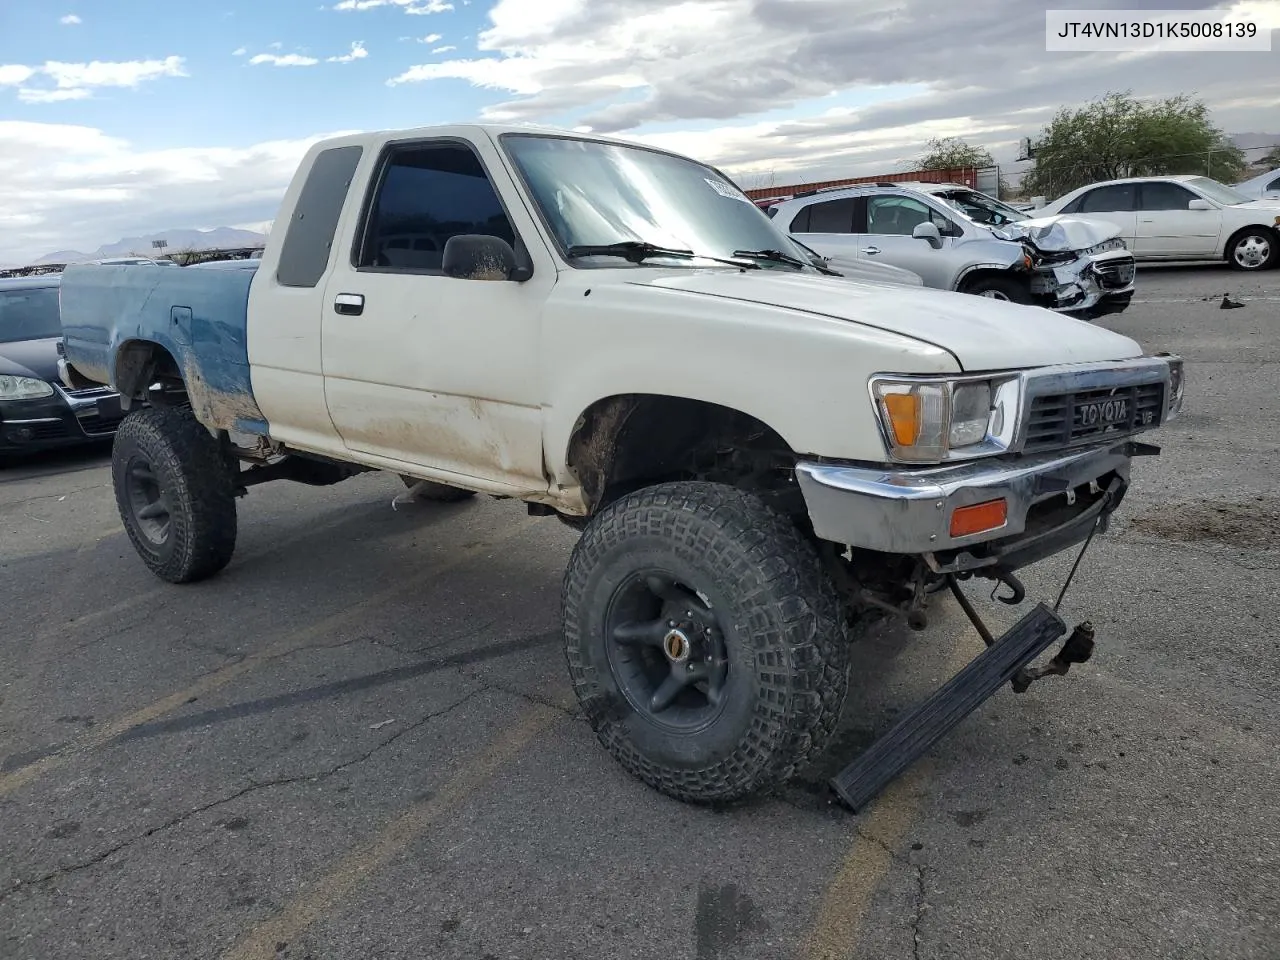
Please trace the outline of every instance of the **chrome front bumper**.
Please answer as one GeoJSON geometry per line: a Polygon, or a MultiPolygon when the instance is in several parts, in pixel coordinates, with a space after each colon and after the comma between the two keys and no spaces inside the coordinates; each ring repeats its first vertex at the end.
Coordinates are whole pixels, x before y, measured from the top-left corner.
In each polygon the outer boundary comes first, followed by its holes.
{"type": "MultiPolygon", "coordinates": [[[[1149,453],[1157,450],[1132,441],[1075,451],[1024,457],[1020,460],[986,459],[953,466],[907,469],[842,466],[801,461],[795,472],[817,537],[833,542],[882,553],[914,555],[961,551],[995,540],[1016,540],[1027,531],[1033,508],[1056,497],[1065,505],[1074,501],[1075,491],[1096,481],[1102,488],[1117,484],[1122,495],[1135,452],[1149,453]],[[951,537],[951,517],[955,509],[1002,498],[1008,503],[1005,525],[969,536],[951,537]]],[[[1043,531],[1060,535],[1071,521],[1043,531]]],[[[1082,503],[1079,513],[1084,514],[1090,509],[1082,503]]]]}

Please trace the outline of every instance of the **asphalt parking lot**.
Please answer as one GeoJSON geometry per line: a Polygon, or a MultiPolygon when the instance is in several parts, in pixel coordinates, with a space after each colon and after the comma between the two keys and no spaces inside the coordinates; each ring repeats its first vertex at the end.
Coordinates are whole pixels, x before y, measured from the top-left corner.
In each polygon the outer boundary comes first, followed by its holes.
{"type": "MultiPolygon", "coordinates": [[[[1137,302],[1105,325],[1189,359],[1186,413],[1163,434],[1164,455],[1135,464],[1136,482],[1110,532],[1095,543],[1062,607],[1068,621],[1091,619],[1099,635],[1095,659],[1020,696],[1002,690],[858,817],[830,804],[818,769],[780,794],[723,812],[678,805],[632,780],[609,758],[574,709],[557,634],[558,586],[574,534],[507,501],[392,507],[397,478],[371,473],[330,488],[267,484],[242,501],[238,554],[224,574],[196,587],[168,587],[148,574],[120,530],[103,450],[40,458],[0,472],[0,956],[8,958],[261,958],[265,960],[519,960],[834,958],[1280,958],[1280,614],[1280,485],[1280,270],[1256,278],[1213,267],[1142,268],[1137,302]],[[1221,310],[1224,292],[1245,305],[1221,310]]],[[[862,643],[832,769],[982,648],[951,603],[939,601],[926,634],[881,629],[862,643]]],[[[1056,592],[1071,559],[1044,562],[1024,578],[1034,593],[1056,592]]],[[[1010,624],[1016,615],[971,591],[983,610],[1010,624]]]]}

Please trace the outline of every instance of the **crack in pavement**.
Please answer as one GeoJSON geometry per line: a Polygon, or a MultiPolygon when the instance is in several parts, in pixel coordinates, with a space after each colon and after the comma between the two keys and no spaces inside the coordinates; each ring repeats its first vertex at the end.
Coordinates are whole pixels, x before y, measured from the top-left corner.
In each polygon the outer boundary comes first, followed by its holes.
{"type": "Polygon", "coordinates": [[[72,496],[91,490],[102,489],[109,489],[111,485],[106,483],[76,488],[67,492],[33,496],[0,503],[0,513],[5,513],[26,504],[44,500],[60,501],[72,496]]]}
{"type": "Polygon", "coordinates": [[[916,912],[911,924],[913,939],[913,960],[920,960],[921,932],[920,928],[924,913],[927,909],[925,876],[926,868],[922,865],[915,866],[917,883],[916,904],[916,912]]]}
{"type": "Polygon", "coordinates": [[[18,878],[9,890],[0,893],[0,904],[22,891],[38,887],[62,877],[97,866],[126,849],[220,806],[233,802],[253,792],[304,782],[318,782],[328,779],[349,768],[365,762],[384,749],[430,721],[452,712],[483,693],[498,689],[483,684],[447,706],[429,713],[382,740],[362,754],[320,771],[261,781],[250,781],[247,785],[227,795],[200,805],[131,837],[86,860],[58,868],[28,882],[18,878]]]}

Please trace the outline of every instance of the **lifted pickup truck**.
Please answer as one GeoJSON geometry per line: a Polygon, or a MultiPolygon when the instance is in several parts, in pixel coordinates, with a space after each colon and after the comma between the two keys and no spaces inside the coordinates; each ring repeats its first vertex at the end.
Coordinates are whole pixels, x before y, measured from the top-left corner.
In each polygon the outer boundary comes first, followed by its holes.
{"type": "MultiPolygon", "coordinates": [[[[1159,452],[1134,437],[1172,419],[1182,403],[1182,361],[1147,355],[1130,338],[1037,308],[950,293],[828,276],[721,172],[682,156],[595,136],[473,125],[345,136],[314,145],[293,178],[260,265],[236,271],[100,265],[69,266],[60,285],[67,384],[110,384],[129,408],[114,444],[113,478],[122,521],[144,563],[173,583],[209,578],[230,561],[236,541],[236,497],[273,478],[325,485],[371,468],[398,473],[426,499],[461,499],[478,493],[517,499],[580,530],[562,586],[563,638],[572,684],[599,739],[629,771],[666,794],[695,803],[736,799],[779,784],[826,746],[846,696],[850,639],[874,616],[895,616],[922,630],[931,593],[950,587],[983,631],[958,583],[986,577],[1022,594],[1015,570],[1088,540],[1122,500],[1134,455],[1159,452]]],[[[832,783],[855,808],[988,695],[1087,658],[1092,643],[1083,624],[1046,668],[1028,664],[1067,630],[1052,608],[1041,603],[947,685],[832,783]]]]}

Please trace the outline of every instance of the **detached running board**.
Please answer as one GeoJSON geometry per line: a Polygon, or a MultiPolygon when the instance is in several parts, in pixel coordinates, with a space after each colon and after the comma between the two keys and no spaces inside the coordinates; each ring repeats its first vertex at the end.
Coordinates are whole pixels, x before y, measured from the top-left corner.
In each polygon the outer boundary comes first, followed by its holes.
{"type": "Polygon", "coordinates": [[[828,782],[838,796],[854,812],[859,811],[889,783],[926,752],[939,740],[1066,632],[1066,625],[1051,608],[1042,602],[945,684],[909,713],[854,761],[828,782]]]}

